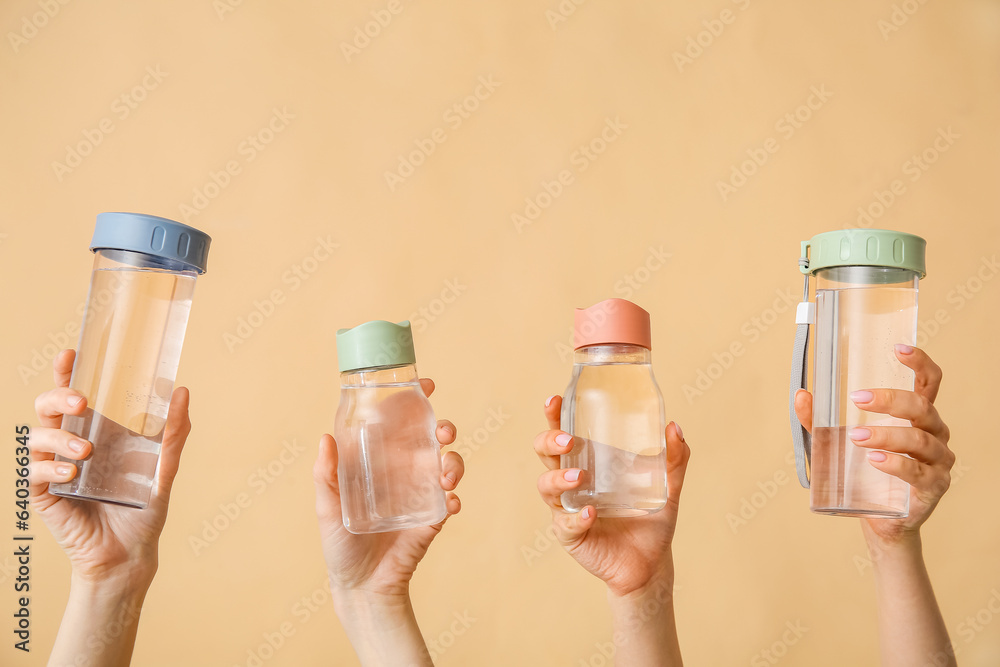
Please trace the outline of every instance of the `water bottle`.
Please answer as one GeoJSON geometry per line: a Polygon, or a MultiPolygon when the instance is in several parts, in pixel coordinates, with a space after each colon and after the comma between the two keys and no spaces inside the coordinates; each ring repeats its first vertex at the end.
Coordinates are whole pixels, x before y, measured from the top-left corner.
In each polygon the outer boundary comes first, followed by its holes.
{"type": "Polygon", "coordinates": [[[599,517],[631,517],[655,513],[664,507],[667,499],[666,466],[665,414],[662,396],[653,374],[651,363],[650,316],[645,310],[626,300],[614,298],[575,312],[573,375],[563,398],[560,429],[574,436],[574,448],[561,457],[560,467],[581,469],[579,487],[562,493],[561,502],[566,511],[578,512],[588,505],[594,506],[599,517]]]}
{"type": "Polygon", "coordinates": [[[61,428],[93,443],[89,457],[79,462],[56,456],[56,460],[75,464],[78,472],[70,482],[50,484],[50,493],[69,498],[110,503],[141,509],[148,505],[158,465],[161,445],[197,276],[205,272],[211,237],[184,224],[155,216],[117,212],[99,214],[90,248],[96,255],[70,386],[87,399],[87,408],[81,416],[64,415],[61,428]]]}
{"type": "Polygon", "coordinates": [[[338,473],[344,526],[352,533],[375,533],[401,530],[438,523],[446,517],[445,495],[440,485],[441,466],[440,447],[436,437],[436,419],[430,403],[420,387],[409,321],[394,323],[379,320],[367,322],[351,329],[339,329],[336,339],[341,383],[341,397],[336,417],[334,434],[339,456],[338,473]]]}
{"type": "Polygon", "coordinates": [[[797,313],[798,334],[796,338],[789,402],[799,388],[806,388],[806,356],[810,323],[815,325],[814,386],[812,436],[804,431],[790,409],[800,483],[810,489],[811,511],[822,514],[882,518],[907,517],[911,490],[907,483],[872,466],[866,456],[871,449],[855,445],[849,438],[850,429],[861,426],[910,427],[909,421],[859,409],[849,397],[852,391],[882,388],[913,390],[915,374],[895,357],[894,344],[914,345],[917,331],[918,283],[925,274],[925,240],[914,235],[892,231],[851,229],[822,233],[801,244],[800,270],[805,276],[804,296],[797,313]],[[810,275],[816,278],[816,302],[808,303],[810,275]]]}

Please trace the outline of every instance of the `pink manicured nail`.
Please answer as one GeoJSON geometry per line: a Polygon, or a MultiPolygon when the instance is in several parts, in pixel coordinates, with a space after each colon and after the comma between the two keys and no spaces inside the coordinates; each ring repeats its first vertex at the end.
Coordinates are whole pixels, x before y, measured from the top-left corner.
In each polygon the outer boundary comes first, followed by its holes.
{"type": "Polygon", "coordinates": [[[67,399],[67,403],[70,407],[74,407],[78,405],[81,401],[83,397],[77,396],[68,396],[67,399]]]}
{"type": "Polygon", "coordinates": [[[570,444],[572,440],[572,436],[565,433],[560,433],[555,439],[556,444],[562,447],[566,447],[570,444]]]}
{"type": "Polygon", "coordinates": [[[682,429],[681,428],[677,422],[674,422],[675,430],[678,437],[679,438],[683,441],[684,438],[682,429]]]}
{"type": "Polygon", "coordinates": [[[557,395],[551,395],[545,402],[545,407],[549,407],[551,403],[557,395]]]}
{"type": "Polygon", "coordinates": [[[577,481],[579,479],[581,471],[580,469],[569,469],[564,474],[564,478],[566,481],[573,482],[577,481]]]}
{"type": "Polygon", "coordinates": [[[904,355],[908,355],[913,353],[914,349],[913,347],[905,344],[895,344],[894,347],[896,351],[900,354],[904,355]]]}
{"type": "Polygon", "coordinates": [[[56,473],[60,476],[66,476],[71,474],[73,469],[71,465],[57,465],[55,469],[56,473]]]}
{"type": "Polygon", "coordinates": [[[582,518],[585,520],[589,520],[592,511],[590,507],[585,507],[581,513],[582,518]]]}
{"type": "Polygon", "coordinates": [[[852,428],[848,434],[850,439],[856,441],[863,441],[869,439],[871,436],[871,431],[866,428],[862,428],[852,428]]]}
{"type": "Polygon", "coordinates": [[[873,451],[868,453],[868,459],[873,462],[883,462],[887,460],[887,456],[884,452],[878,451],[873,451]]]}
{"type": "Polygon", "coordinates": [[[69,441],[68,446],[70,450],[76,453],[81,453],[86,445],[84,441],[77,439],[73,439],[69,441]]]}
{"type": "Polygon", "coordinates": [[[850,397],[853,402],[860,404],[865,404],[871,402],[874,398],[873,392],[869,391],[855,391],[850,393],[850,397]]]}

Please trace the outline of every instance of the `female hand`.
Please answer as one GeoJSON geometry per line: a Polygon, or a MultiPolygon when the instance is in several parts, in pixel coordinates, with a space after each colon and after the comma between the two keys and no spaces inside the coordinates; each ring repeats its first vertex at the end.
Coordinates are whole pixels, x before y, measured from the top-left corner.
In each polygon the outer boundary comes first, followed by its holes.
{"type": "MultiPolygon", "coordinates": [[[[314,467],[314,481],[317,495],[316,504],[323,550],[333,591],[358,591],[389,596],[408,596],[408,583],[435,536],[440,532],[447,518],[438,524],[400,531],[368,534],[351,534],[343,525],[338,476],[338,455],[334,438],[327,434],[321,438],[318,457],[314,467]]],[[[457,452],[446,452],[442,458],[442,471],[439,482],[445,492],[448,516],[459,513],[461,507],[460,500],[454,492],[464,473],[464,462],[457,452]]],[[[450,421],[440,419],[437,423],[436,436],[442,446],[450,444],[456,439],[456,429],[450,421]]],[[[434,390],[434,382],[425,378],[420,380],[425,395],[429,397],[434,390]]]]}
{"type": "Polygon", "coordinates": [[[572,437],[559,429],[562,398],[554,395],[546,403],[544,411],[549,427],[535,438],[534,449],[548,470],[538,478],[538,489],[542,498],[551,509],[554,531],[560,543],[569,554],[589,572],[606,582],[612,594],[620,596],[643,590],[654,582],[669,581],[671,594],[673,573],[671,546],[678,513],[678,505],[690,452],[678,424],[671,422],[666,429],[667,480],[669,495],[665,509],[653,514],[625,519],[611,518],[598,519],[594,506],[588,506],[576,513],[568,513],[563,509],[560,498],[563,492],[579,487],[581,481],[578,469],[560,469],[560,455],[568,453],[574,445],[572,437]]]}
{"type": "Polygon", "coordinates": [[[182,387],[175,390],[171,400],[162,443],[159,471],[148,508],[140,510],[105,503],[74,500],[53,495],[48,491],[49,483],[66,482],[76,476],[77,468],[71,463],[54,461],[55,453],[78,461],[91,453],[92,444],[60,428],[63,414],[81,416],[87,408],[87,399],[69,386],[75,354],[74,350],[64,350],[54,359],[53,366],[56,388],[39,395],[34,405],[42,427],[31,431],[30,495],[34,510],[40,516],[71,561],[74,578],[87,582],[102,582],[114,578],[148,584],[156,570],[158,540],[165,523],[171,486],[177,472],[181,453],[191,427],[188,414],[189,392],[182,387]]]}
{"type": "MultiPolygon", "coordinates": [[[[917,348],[901,344],[895,346],[896,359],[915,372],[914,391],[876,388],[852,392],[851,398],[858,407],[864,410],[909,420],[913,427],[887,426],[865,426],[852,429],[848,435],[855,445],[876,450],[868,453],[869,463],[874,467],[911,484],[909,515],[901,519],[869,518],[861,520],[867,538],[878,538],[883,545],[891,545],[917,536],[921,525],[927,520],[950,485],[950,472],[957,458],[948,447],[950,432],[933,405],[942,379],[942,371],[925,352],[917,348]]],[[[795,413],[804,427],[811,432],[812,424],[812,395],[801,389],[795,396],[795,413]]]]}

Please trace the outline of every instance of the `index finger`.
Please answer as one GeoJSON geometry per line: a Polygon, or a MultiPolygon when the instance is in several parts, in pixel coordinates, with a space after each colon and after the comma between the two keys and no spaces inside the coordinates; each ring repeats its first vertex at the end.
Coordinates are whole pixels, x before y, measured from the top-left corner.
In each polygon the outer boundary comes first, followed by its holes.
{"type": "Polygon", "coordinates": [[[71,349],[65,349],[58,354],[53,361],[53,374],[56,387],[68,387],[70,383],[73,368],[75,360],[75,350],[71,349]]]}
{"type": "Polygon", "coordinates": [[[546,401],[544,409],[544,413],[550,430],[559,429],[561,426],[560,421],[562,397],[558,395],[554,395],[549,397],[546,401]]]}
{"type": "Polygon", "coordinates": [[[915,374],[914,383],[914,392],[923,396],[933,403],[936,398],[943,376],[941,368],[921,349],[903,344],[896,344],[894,348],[897,359],[906,366],[914,370],[915,374]]]}

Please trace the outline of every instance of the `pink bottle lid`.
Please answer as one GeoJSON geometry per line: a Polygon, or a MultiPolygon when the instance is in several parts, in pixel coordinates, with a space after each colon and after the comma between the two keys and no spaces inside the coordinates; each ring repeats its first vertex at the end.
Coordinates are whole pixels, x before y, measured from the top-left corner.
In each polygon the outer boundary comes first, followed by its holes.
{"type": "Polygon", "coordinates": [[[630,301],[618,298],[611,298],[598,303],[588,308],[575,310],[574,319],[574,349],[593,345],[612,344],[622,344],[635,345],[651,349],[650,317],[648,312],[630,301]]]}

